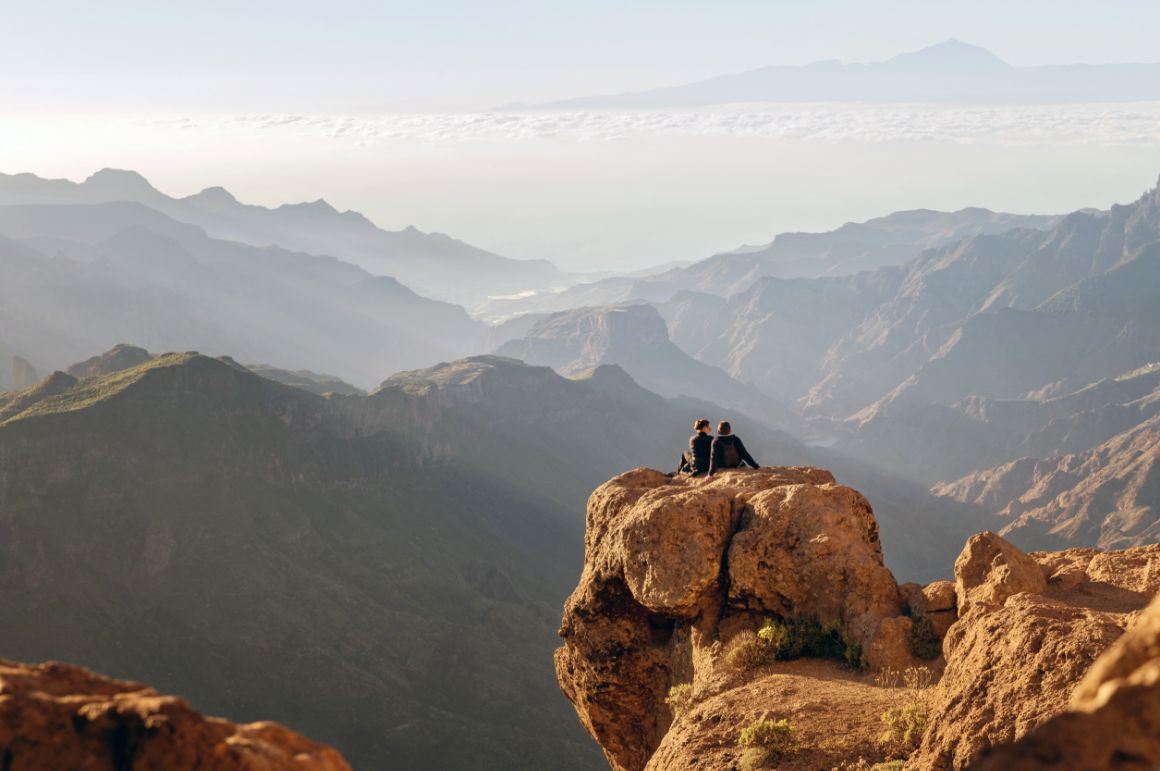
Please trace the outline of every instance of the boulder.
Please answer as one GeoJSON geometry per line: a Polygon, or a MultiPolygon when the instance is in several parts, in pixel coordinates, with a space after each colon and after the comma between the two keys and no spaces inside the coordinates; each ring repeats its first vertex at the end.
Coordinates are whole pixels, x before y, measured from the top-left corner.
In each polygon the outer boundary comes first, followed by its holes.
{"type": "Polygon", "coordinates": [[[973,768],[983,771],[1000,771],[1004,769],[1083,771],[1090,769],[1120,769],[1124,771],[1148,771],[1160,767],[1160,600],[1158,596],[1148,607],[1128,631],[1099,657],[1073,692],[1069,710],[1049,720],[1019,740],[992,750],[973,768]]]}
{"type": "Polygon", "coordinates": [[[995,533],[988,531],[971,536],[955,563],[954,569],[958,614],[963,617],[976,603],[1000,607],[1008,597],[1022,592],[1041,593],[1047,589],[1047,583],[1043,571],[1035,560],[995,533]]]}
{"type": "Polygon", "coordinates": [[[875,670],[891,669],[902,672],[909,667],[925,665],[911,651],[910,638],[914,622],[912,618],[901,616],[882,619],[875,633],[868,641],[863,650],[863,660],[870,669],[875,670]]]}
{"type": "Polygon", "coordinates": [[[850,643],[874,652],[864,661],[895,662],[905,653],[910,619],[901,618],[898,587],[883,561],[876,520],[868,503],[858,492],[837,484],[830,473],[807,466],[725,472],[713,478],[670,477],[655,471],[637,470],[619,476],[597,489],[589,499],[586,523],[585,566],[578,586],[566,603],[555,660],[558,680],[587,730],[601,746],[614,770],[644,768],[667,731],[672,715],[663,702],[671,686],[687,682],[700,683],[711,677],[723,640],[739,629],[753,629],[764,618],[816,617],[821,623],[838,625],[850,643]]]}
{"type": "Polygon", "coordinates": [[[180,698],[162,695],[140,684],[109,679],[75,666],[60,664],[26,665],[0,660],[0,743],[5,771],[38,771],[42,769],[76,769],[86,771],[133,769],[162,769],[180,771],[349,771],[349,767],[336,750],[313,742],[280,725],[264,721],[239,726],[222,719],[203,717],[180,698]]]}
{"type": "Polygon", "coordinates": [[[929,728],[917,753],[910,758],[908,769],[961,769],[976,761],[987,748],[1016,739],[1066,708],[1070,692],[1095,660],[1123,631],[1115,616],[1026,592],[1010,596],[1000,608],[979,602],[951,628],[943,644],[947,667],[934,691],[929,728]]]}
{"type": "Polygon", "coordinates": [[[853,643],[867,645],[883,618],[899,615],[898,587],[889,570],[884,567],[876,520],[869,504],[856,490],[836,485],[780,485],[753,495],[740,529],[732,539],[728,553],[729,605],[787,618],[813,614],[823,623],[840,623],[853,643]]]}
{"type": "Polygon", "coordinates": [[[929,621],[934,634],[940,642],[944,639],[949,628],[957,619],[957,600],[955,582],[938,580],[923,586],[916,584],[903,585],[911,588],[904,591],[900,586],[900,596],[905,598],[904,608],[916,622],[923,619],[929,621]]]}

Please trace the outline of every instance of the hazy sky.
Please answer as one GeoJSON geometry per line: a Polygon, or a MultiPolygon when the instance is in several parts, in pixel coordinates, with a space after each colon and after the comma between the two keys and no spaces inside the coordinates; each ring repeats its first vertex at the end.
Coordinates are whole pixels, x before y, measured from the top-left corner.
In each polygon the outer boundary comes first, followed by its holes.
{"type": "Polygon", "coordinates": [[[151,0],[8,0],[0,29],[0,70],[6,105],[44,108],[130,106],[137,108],[323,110],[484,108],[513,101],[533,101],[674,83],[771,64],[800,64],[821,59],[873,61],[954,37],[988,48],[1013,64],[1160,61],[1160,3],[1144,0],[892,0],[793,0],[722,0],[698,2],[675,0],[488,0],[429,0],[405,2],[362,0],[200,0],[186,3],[151,0]]]}
{"type": "Polygon", "coordinates": [[[513,257],[546,257],[571,270],[633,269],[674,259],[691,260],[744,243],[768,242],[779,231],[824,229],[905,208],[982,206],[1020,212],[1057,212],[1133,199],[1160,176],[1160,104],[1020,108],[805,105],[640,113],[487,114],[493,106],[679,83],[770,64],[800,64],[823,59],[875,62],[952,37],[986,47],[1012,64],[1160,61],[1160,3],[1145,1],[940,0],[817,2],[744,1],[424,2],[201,0],[197,3],[16,1],[6,3],[0,28],[0,170],[80,179],[105,166],[137,169],[171,195],[222,184],[244,201],[269,205],[324,197],[339,208],[360,210],[386,228],[418,227],[446,233],[513,257]]]}

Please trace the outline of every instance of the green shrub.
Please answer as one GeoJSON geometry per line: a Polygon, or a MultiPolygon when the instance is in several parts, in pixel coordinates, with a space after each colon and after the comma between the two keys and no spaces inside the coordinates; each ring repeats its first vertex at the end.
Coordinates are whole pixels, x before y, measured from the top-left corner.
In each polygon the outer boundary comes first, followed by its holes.
{"type": "Polygon", "coordinates": [[[693,698],[693,686],[690,682],[671,687],[664,702],[670,707],[675,719],[679,717],[683,714],[692,706],[693,698]]]}
{"type": "Polygon", "coordinates": [[[758,769],[772,761],[795,753],[800,748],[795,732],[786,719],[776,721],[763,716],[741,730],[739,737],[739,743],[748,749],[743,753],[739,765],[743,768],[758,769]]]}
{"type": "Polygon", "coordinates": [[[757,634],[751,631],[743,631],[734,636],[730,641],[726,649],[724,657],[727,665],[734,670],[743,671],[759,667],[771,662],[774,657],[770,647],[761,641],[757,634]]]}
{"type": "Polygon", "coordinates": [[[906,756],[917,748],[927,727],[928,721],[928,711],[925,704],[917,700],[910,703],[892,707],[881,714],[884,730],[880,737],[880,743],[890,754],[906,756]]]}
{"type": "Polygon", "coordinates": [[[784,621],[780,620],[766,619],[755,634],[747,631],[736,634],[727,647],[725,654],[726,663],[733,669],[744,670],[755,668],[776,661],[784,661],[803,657],[830,658],[841,660],[854,667],[861,666],[861,647],[849,644],[838,623],[821,625],[815,616],[804,616],[784,621]]]}
{"type": "Polygon", "coordinates": [[[905,761],[901,760],[894,760],[881,763],[877,763],[870,767],[870,771],[902,771],[905,765],[905,761]]]}
{"type": "Polygon", "coordinates": [[[934,631],[931,621],[925,617],[921,617],[913,622],[909,637],[909,648],[916,657],[926,660],[932,660],[941,655],[941,643],[934,631]]]}

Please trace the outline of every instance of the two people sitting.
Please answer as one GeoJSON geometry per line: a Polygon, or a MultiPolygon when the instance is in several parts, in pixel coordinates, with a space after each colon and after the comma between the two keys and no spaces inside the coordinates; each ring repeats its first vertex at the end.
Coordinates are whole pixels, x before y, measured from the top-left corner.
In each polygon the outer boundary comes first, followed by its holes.
{"type": "Polygon", "coordinates": [[[716,438],[711,433],[710,422],[703,417],[693,422],[694,433],[689,442],[689,450],[683,453],[680,466],[677,473],[686,473],[695,476],[706,474],[712,476],[718,471],[723,469],[740,468],[744,463],[755,469],[760,467],[746,449],[741,439],[732,433],[731,424],[727,421],[721,421],[718,425],[716,438]]]}

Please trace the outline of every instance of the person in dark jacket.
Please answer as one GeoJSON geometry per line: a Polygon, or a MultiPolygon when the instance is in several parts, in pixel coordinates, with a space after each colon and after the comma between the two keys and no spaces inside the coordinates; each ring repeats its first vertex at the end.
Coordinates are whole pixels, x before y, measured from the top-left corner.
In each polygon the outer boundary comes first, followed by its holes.
{"type": "Polygon", "coordinates": [[[681,462],[677,473],[686,473],[696,475],[708,473],[711,463],[711,450],[713,439],[710,429],[710,422],[704,418],[700,418],[693,423],[694,433],[689,441],[689,449],[682,454],[681,462]]]}
{"type": "Polygon", "coordinates": [[[709,476],[714,475],[718,470],[741,467],[744,462],[754,469],[759,469],[759,465],[748,452],[740,438],[732,434],[730,422],[723,421],[718,424],[718,436],[712,441],[710,457],[709,476]]]}

